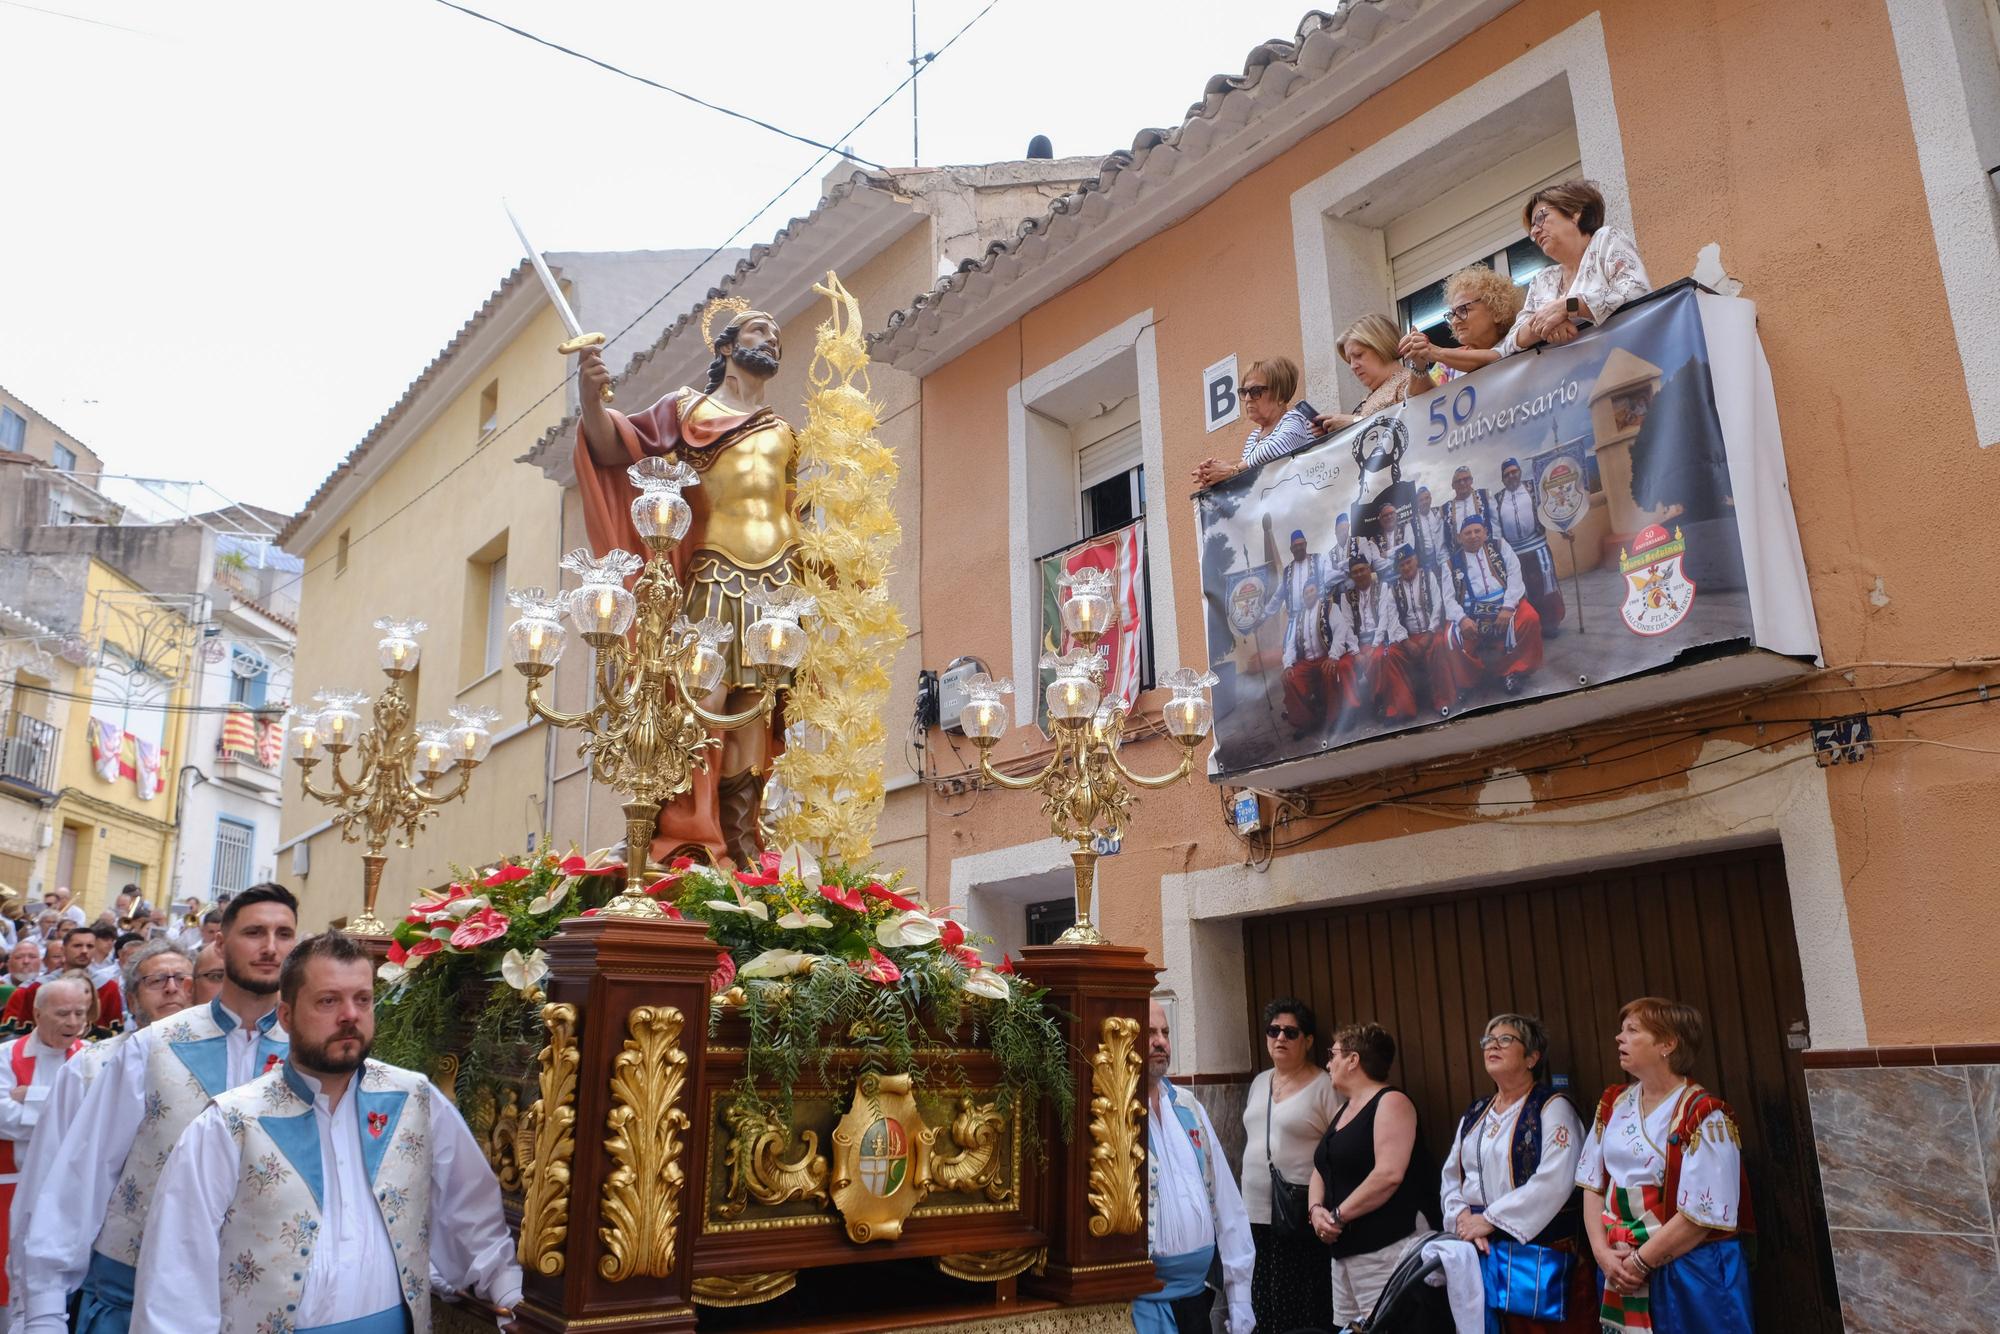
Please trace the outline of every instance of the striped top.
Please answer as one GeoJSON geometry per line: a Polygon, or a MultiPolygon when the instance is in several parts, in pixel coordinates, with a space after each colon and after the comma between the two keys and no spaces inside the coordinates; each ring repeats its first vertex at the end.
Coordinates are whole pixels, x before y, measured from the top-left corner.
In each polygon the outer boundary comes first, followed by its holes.
{"type": "Polygon", "coordinates": [[[1302,449],[1318,437],[1317,427],[1297,406],[1288,409],[1268,434],[1261,428],[1253,429],[1246,439],[1241,460],[1245,469],[1254,468],[1302,449]]]}

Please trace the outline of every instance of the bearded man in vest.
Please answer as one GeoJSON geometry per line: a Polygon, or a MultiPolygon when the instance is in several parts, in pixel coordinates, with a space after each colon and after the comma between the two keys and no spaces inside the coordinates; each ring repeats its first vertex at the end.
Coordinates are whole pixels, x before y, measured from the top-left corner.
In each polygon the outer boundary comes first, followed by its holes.
{"type": "Polygon", "coordinates": [[[142,1029],[122,1043],[86,1094],[74,1122],[56,1145],[43,1181],[25,1208],[26,1228],[19,1239],[25,1334],[61,1334],[69,1328],[64,1311],[69,1293],[82,1289],[76,1326],[77,1334],[126,1334],[131,1324],[133,1281],[160,1173],[182,1131],[221,1093],[250,1081],[282,1061],[288,1043],[276,1011],[280,972],[296,938],[297,900],[281,885],[264,883],[234,896],[225,914],[223,941],[226,981],[216,1000],[142,1029]]]}
{"type": "Polygon", "coordinates": [[[279,1329],[299,1334],[429,1334],[432,1271],[454,1290],[474,1290],[506,1313],[519,1301],[522,1279],[496,1178],[463,1119],[423,1075],[368,1059],[375,1030],[372,961],[353,937],[330,930],[302,941],[284,965],[278,1015],[291,1040],[287,1059],[257,1080],[219,1095],[180,1138],[163,1173],[138,1268],[133,1327],[149,1334],[250,1334],[279,1329]]]}
{"type": "MultiPolygon", "coordinates": [[[[0,1047],[10,1073],[9,1095],[0,1099],[0,1259],[8,1250],[7,1214],[11,1209],[22,1164],[21,1156],[34,1131],[51,1088],[64,1063],[83,1047],[82,1035],[87,1025],[91,995],[86,981],[66,978],[42,986],[36,994],[33,1031],[0,1047]]],[[[0,1300],[7,1296],[5,1271],[0,1269],[0,1300]]],[[[0,1334],[7,1329],[6,1317],[0,1315],[0,1334]]]]}

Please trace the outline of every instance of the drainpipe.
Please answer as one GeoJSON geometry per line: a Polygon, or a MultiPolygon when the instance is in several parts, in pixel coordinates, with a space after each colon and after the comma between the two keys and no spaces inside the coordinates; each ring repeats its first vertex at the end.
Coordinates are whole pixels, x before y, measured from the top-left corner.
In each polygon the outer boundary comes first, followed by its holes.
{"type": "Polygon", "coordinates": [[[182,865],[179,853],[184,851],[185,839],[183,826],[186,795],[193,787],[209,781],[196,764],[182,764],[177,774],[173,836],[176,846],[172,867],[171,884],[162,906],[168,908],[181,898],[182,865]],[[190,772],[196,777],[193,785],[186,782],[190,772]]]}

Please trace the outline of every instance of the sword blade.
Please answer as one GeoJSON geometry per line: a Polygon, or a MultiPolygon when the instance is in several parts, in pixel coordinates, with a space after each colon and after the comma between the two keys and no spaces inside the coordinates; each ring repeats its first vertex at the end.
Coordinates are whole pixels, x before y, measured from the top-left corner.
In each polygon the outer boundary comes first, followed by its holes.
{"type": "Polygon", "coordinates": [[[521,224],[512,212],[511,208],[503,198],[503,208],[514,228],[534,269],[568,333],[572,339],[582,336],[583,330],[541,254],[529,240],[521,224]]]}

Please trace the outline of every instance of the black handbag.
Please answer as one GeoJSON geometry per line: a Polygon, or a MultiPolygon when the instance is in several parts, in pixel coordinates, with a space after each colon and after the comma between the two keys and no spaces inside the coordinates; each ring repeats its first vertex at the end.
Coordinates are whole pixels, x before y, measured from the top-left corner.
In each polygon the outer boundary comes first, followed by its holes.
{"type": "Polygon", "coordinates": [[[1292,1183],[1282,1176],[1271,1155],[1271,1125],[1274,1118],[1275,1100],[1275,1070],[1267,1087],[1266,1151],[1271,1193],[1271,1225],[1275,1238],[1291,1241],[1319,1240],[1310,1223],[1309,1210],[1309,1189],[1307,1185],[1292,1183]]]}

